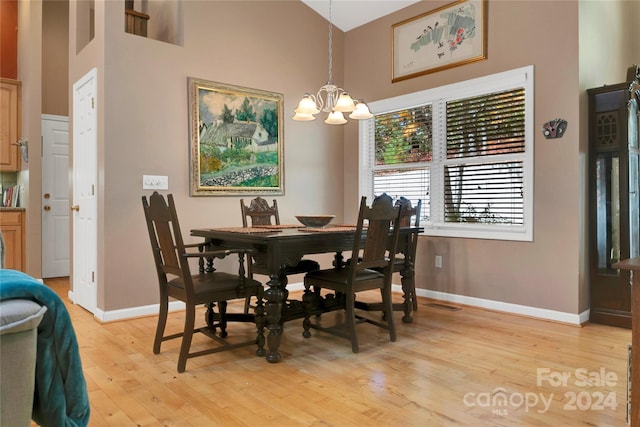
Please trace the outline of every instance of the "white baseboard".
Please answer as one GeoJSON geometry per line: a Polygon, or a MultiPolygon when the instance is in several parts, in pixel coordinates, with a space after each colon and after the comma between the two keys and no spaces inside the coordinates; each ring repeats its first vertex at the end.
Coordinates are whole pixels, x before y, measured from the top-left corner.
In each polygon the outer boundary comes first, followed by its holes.
{"type": "MultiPolygon", "coordinates": [[[[424,297],[436,300],[455,303],[513,314],[570,324],[579,326],[588,322],[589,316],[589,310],[576,314],[515,304],[435,291],[417,288],[416,292],[417,296],[424,297]]],[[[109,311],[97,309],[93,317],[102,322],[109,322],[159,314],[159,304],[150,305],[109,311]]],[[[175,311],[184,310],[184,302],[174,301],[169,303],[169,311],[175,311]]],[[[304,283],[291,283],[286,286],[289,291],[297,291],[304,290],[304,283]]],[[[393,284],[393,292],[402,293],[401,285],[393,284]]]]}
{"type": "MultiPolygon", "coordinates": [[[[105,311],[97,309],[93,316],[101,322],[110,322],[129,319],[139,317],[158,315],[159,311],[159,304],[154,304],[150,305],[142,306],[124,309],[105,311]]],[[[181,301],[173,301],[169,303],[169,312],[178,311],[183,311],[185,308],[185,303],[181,301]]]]}
{"type": "MultiPolygon", "coordinates": [[[[417,296],[448,302],[450,302],[513,314],[575,325],[581,325],[587,323],[589,318],[589,309],[579,314],[575,314],[509,303],[459,295],[417,288],[416,291],[417,296]]],[[[303,283],[287,284],[287,289],[291,291],[304,290],[303,283]]],[[[392,288],[392,292],[402,293],[402,287],[398,284],[394,284],[392,288]]]]}
{"type": "MultiPolygon", "coordinates": [[[[558,322],[570,324],[579,326],[588,322],[589,316],[589,309],[579,314],[575,314],[540,308],[478,298],[417,288],[416,295],[437,300],[462,304],[497,311],[558,322]]],[[[402,292],[401,287],[398,286],[398,291],[402,292]]]]}
{"type": "MultiPolygon", "coordinates": [[[[106,311],[96,308],[94,315],[95,319],[103,323],[130,319],[140,317],[158,315],[159,311],[159,304],[153,304],[151,305],[141,306],[124,309],[106,311]]],[[[185,310],[185,306],[184,302],[178,301],[173,301],[169,303],[169,312],[185,310]]],[[[68,296],[70,300],[75,302],[73,292],[69,291],[68,296]]]]}

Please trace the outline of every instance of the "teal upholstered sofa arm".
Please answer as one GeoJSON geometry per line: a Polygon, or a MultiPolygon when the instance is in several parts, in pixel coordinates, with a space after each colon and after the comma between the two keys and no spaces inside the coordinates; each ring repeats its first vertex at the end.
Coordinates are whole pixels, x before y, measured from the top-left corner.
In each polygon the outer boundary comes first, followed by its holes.
{"type": "Polygon", "coordinates": [[[37,328],[40,323],[47,308],[33,301],[24,299],[8,299],[0,302],[0,405],[2,409],[0,417],[0,426],[30,426],[34,395],[35,370],[37,350],[37,328]]]}

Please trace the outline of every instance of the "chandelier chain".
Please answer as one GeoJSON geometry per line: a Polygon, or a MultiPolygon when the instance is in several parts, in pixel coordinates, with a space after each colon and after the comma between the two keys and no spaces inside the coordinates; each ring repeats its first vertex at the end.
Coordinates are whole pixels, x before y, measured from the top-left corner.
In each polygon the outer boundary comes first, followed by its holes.
{"type": "Polygon", "coordinates": [[[328,41],[329,43],[328,50],[329,55],[328,74],[329,79],[328,83],[331,84],[333,83],[332,78],[332,1],[330,0],[329,3],[329,28],[328,35],[329,33],[328,41]]]}

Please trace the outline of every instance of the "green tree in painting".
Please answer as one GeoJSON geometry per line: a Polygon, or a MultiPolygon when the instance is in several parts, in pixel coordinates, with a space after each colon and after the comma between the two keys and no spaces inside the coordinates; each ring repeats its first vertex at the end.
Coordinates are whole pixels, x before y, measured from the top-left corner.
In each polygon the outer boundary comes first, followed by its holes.
{"type": "Polygon", "coordinates": [[[256,120],[256,116],[252,106],[249,101],[249,100],[246,96],[241,106],[240,110],[236,110],[236,118],[238,121],[255,122],[256,120]]]}
{"type": "Polygon", "coordinates": [[[278,134],[278,118],[276,109],[272,108],[265,108],[262,115],[260,119],[260,123],[270,136],[276,138],[278,134]]]}
{"type": "Polygon", "coordinates": [[[200,166],[201,174],[207,174],[217,172],[224,166],[220,160],[221,151],[212,144],[200,144],[200,166]]]}
{"type": "Polygon", "coordinates": [[[221,153],[220,157],[223,162],[226,166],[240,166],[248,164],[250,161],[251,153],[245,149],[239,148],[231,148],[233,149],[228,149],[221,153]]]}
{"type": "Polygon", "coordinates": [[[221,118],[222,116],[222,121],[225,123],[233,123],[234,119],[233,113],[232,112],[230,108],[225,104],[224,103],[223,110],[221,118]]]}

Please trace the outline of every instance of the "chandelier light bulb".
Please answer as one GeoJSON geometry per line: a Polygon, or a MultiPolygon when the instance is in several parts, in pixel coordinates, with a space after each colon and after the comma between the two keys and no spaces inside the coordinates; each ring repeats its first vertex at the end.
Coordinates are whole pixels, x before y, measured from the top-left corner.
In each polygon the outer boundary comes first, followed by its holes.
{"type": "Polygon", "coordinates": [[[343,91],[338,98],[338,99],[334,108],[335,111],[346,112],[351,112],[355,110],[355,105],[353,100],[347,91],[343,91]]]}
{"type": "Polygon", "coordinates": [[[368,107],[364,102],[360,100],[356,105],[356,107],[354,111],[349,115],[350,118],[360,120],[368,119],[373,117],[373,115],[368,108],[368,107]]]}
{"type": "Polygon", "coordinates": [[[296,112],[296,113],[292,118],[293,120],[300,121],[311,121],[315,120],[315,116],[311,114],[300,113],[296,112]]]}
{"type": "Polygon", "coordinates": [[[338,111],[332,111],[325,120],[324,122],[328,124],[343,124],[347,123],[347,121],[344,117],[342,112],[338,111]]]}
{"type": "Polygon", "coordinates": [[[299,103],[298,106],[294,111],[300,114],[316,114],[320,112],[316,105],[315,101],[310,94],[306,93],[299,103]]]}

